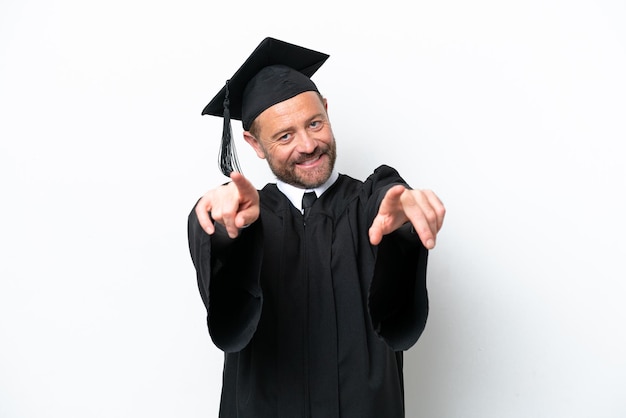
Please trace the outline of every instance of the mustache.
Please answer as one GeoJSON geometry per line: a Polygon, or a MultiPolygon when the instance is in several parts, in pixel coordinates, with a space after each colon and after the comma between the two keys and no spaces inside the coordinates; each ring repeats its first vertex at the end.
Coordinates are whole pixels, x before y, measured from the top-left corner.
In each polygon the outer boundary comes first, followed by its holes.
{"type": "Polygon", "coordinates": [[[327,153],[327,150],[323,149],[325,150],[318,150],[315,152],[308,154],[301,154],[298,159],[293,162],[296,164],[300,164],[310,160],[319,158],[322,155],[327,153]]]}
{"type": "Polygon", "coordinates": [[[294,162],[296,164],[300,164],[312,159],[316,159],[324,155],[329,155],[332,157],[335,151],[332,145],[326,144],[320,144],[312,153],[304,154],[300,154],[294,162]]]}

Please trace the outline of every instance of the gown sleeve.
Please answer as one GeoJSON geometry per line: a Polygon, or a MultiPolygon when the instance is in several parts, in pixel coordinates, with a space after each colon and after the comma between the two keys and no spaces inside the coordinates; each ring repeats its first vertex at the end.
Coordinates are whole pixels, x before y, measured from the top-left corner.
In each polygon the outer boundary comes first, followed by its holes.
{"type": "Polygon", "coordinates": [[[188,216],[188,238],[191,257],[197,273],[197,281],[201,297],[207,310],[207,323],[210,335],[216,346],[225,352],[238,352],[247,346],[255,332],[260,318],[263,299],[260,284],[261,259],[262,253],[260,220],[243,229],[236,239],[229,238],[224,227],[215,222],[216,232],[210,236],[200,227],[194,208],[188,216]]]}
{"type": "MultiPolygon", "coordinates": [[[[380,244],[373,248],[375,258],[368,296],[368,308],[373,327],[381,338],[393,349],[397,351],[407,350],[414,345],[424,330],[428,314],[428,298],[426,284],[426,278],[428,251],[422,244],[411,224],[407,223],[392,233],[384,236],[380,244]]],[[[366,181],[370,194],[366,216],[368,229],[376,215],[381,202],[387,190],[398,183],[410,188],[393,168],[382,166],[366,181]]]]}

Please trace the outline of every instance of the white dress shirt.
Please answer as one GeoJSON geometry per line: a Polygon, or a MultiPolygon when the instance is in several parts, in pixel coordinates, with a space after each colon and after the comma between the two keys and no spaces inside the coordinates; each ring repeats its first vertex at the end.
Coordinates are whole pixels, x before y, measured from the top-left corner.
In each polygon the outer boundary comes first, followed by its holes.
{"type": "Polygon", "coordinates": [[[292,204],[302,212],[303,212],[302,204],[302,200],[304,193],[314,191],[318,198],[337,180],[339,175],[334,169],[329,178],[325,183],[318,187],[313,189],[302,189],[286,183],[278,179],[277,180],[277,188],[290,200],[292,204]]]}

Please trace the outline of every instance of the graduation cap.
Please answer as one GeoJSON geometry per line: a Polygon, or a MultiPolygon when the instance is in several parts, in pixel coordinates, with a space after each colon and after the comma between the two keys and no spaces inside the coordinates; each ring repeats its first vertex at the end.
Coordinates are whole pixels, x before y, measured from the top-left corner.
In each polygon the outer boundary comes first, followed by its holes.
{"type": "Polygon", "coordinates": [[[232,171],[241,171],[237,159],[232,136],[231,119],[241,120],[244,130],[248,130],[256,117],[269,107],[307,91],[319,91],[310,78],[325,62],[329,55],[272,38],[267,37],[258,46],[218,93],[203,110],[202,115],[206,114],[223,117],[224,121],[221,148],[219,160],[220,168],[224,175],[229,176],[232,171]]]}

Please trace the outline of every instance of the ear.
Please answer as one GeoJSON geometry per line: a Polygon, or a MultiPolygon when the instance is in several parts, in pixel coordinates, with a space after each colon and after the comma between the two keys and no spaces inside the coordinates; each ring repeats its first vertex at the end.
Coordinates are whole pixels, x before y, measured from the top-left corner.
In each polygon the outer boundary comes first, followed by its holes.
{"type": "Polygon", "coordinates": [[[265,153],[261,145],[257,139],[252,135],[251,135],[249,131],[244,131],[243,134],[245,141],[253,147],[256,153],[259,158],[264,159],[266,158],[265,153]]]}

